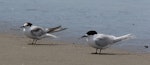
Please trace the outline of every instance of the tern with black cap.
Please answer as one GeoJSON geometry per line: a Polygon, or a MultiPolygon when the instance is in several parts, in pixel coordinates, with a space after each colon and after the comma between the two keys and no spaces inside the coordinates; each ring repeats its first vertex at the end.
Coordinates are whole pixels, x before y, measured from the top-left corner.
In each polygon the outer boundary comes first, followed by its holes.
{"type": "Polygon", "coordinates": [[[101,51],[101,50],[105,49],[112,45],[116,43],[127,39],[131,39],[135,37],[134,36],[130,34],[128,34],[121,36],[117,37],[112,35],[100,34],[95,31],[95,30],[91,30],[89,31],[83,36],[80,38],[86,38],[87,43],[88,41],[89,46],[90,46],[96,49],[96,50],[95,54],[99,53],[97,52],[99,48],[100,51],[99,52],[100,55],[101,51]]]}
{"type": "Polygon", "coordinates": [[[38,26],[36,26],[29,22],[25,22],[27,23],[24,23],[24,25],[20,27],[23,29],[23,33],[29,38],[33,39],[33,40],[32,44],[36,44],[37,40],[39,40],[43,38],[49,37],[58,38],[56,36],[51,34],[52,33],[61,31],[66,29],[68,28],[63,28],[60,26],[55,27],[51,28],[45,28],[38,26]]]}

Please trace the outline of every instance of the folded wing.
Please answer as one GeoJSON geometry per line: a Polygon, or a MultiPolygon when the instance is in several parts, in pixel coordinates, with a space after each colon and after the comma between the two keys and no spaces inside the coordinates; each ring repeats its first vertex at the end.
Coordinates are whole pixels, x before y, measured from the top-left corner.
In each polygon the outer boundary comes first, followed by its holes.
{"type": "Polygon", "coordinates": [[[38,35],[38,37],[44,35],[46,32],[41,28],[33,28],[31,31],[31,33],[32,35],[37,37],[38,35]]]}
{"type": "Polygon", "coordinates": [[[107,47],[108,45],[112,45],[113,43],[113,39],[109,37],[105,36],[107,37],[102,37],[98,38],[95,40],[95,44],[100,47],[103,48],[107,47]]]}

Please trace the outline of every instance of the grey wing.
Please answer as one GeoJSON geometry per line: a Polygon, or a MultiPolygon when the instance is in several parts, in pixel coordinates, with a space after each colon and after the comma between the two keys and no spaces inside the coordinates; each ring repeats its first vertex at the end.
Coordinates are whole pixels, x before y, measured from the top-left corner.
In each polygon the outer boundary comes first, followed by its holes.
{"type": "Polygon", "coordinates": [[[45,34],[45,31],[41,28],[35,28],[31,30],[31,34],[34,36],[41,36],[45,34]]]}
{"type": "Polygon", "coordinates": [[[98,38],[95,40],[95,44],[100,47],[103,48],[103,47],[107,47],[109,45],[113,44],[113,41],[108,37],[101,37],[103,38],[98,38]]]}

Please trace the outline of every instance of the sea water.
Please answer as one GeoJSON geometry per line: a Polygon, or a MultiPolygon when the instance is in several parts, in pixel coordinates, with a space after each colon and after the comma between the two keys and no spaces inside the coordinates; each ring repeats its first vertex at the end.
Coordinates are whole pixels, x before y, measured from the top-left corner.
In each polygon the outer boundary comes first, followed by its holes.
{"type": "Polygon", "coordinates": [[[88,31],[91,30],[95,30],[100,33],[108,34],[118,36],[130,33],[136,36],[136,39],[127,41],[125,43],[125,41],[121,44],[117,45],[117,47],[124,48],[131,50],[148,51],[150,51],[150,49],[148,49],[144,48],[145,45],[149,45],[150,43],[150,1],[148,0],[0,0],[0,31],[6,33],[21,33],[19,29],[19,27],[25,23],[26,22],[30,22],[34,24],[34,25],[38,25],[44,27],[54,27],[59,25],[63,25],[61,26],[64,27],[69,28],[66,30],[61,32],[55,33],[53,34],[60,37],[60,40],[71,41],[73,42],[83,35],[88,31]]]}

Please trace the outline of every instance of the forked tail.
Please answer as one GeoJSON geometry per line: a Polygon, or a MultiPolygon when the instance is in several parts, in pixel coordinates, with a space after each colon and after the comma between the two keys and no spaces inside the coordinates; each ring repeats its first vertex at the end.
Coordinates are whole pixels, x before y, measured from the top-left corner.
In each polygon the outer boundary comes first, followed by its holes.
{"type": "Polygon", "coordinates": [[[62,31],[68,29],[66,28],[62,28],[62,26],[58,26],[53,28],[48,28],[47,31],[47,33],[52,33],[62,31]]]}
{"type": "Polygon", "coordinates": [[[119,37],[116,37],[114,42],[117,42],[125,40],[132,39],[136,37],[130,34],[127,34],[119,37]]]}
{"type": "Polygon", "coordinates": [[[51,34],[47,34],[43,37],[48,37],[55,38],[59,38],[56,36],[51,34]]]}

